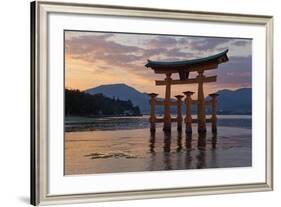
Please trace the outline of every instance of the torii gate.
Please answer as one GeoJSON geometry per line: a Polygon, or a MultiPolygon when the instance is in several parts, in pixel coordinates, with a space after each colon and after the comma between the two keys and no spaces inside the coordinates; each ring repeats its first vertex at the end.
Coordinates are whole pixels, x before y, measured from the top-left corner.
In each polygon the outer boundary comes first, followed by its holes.
{"type": "MultiPolygon", "coordinates": [[[[181,129],[182,116],[181,113],[181,100],[182,96],[178,95],[176,103],[171,101],[171,85],[188,84],[198,84],[198,101],[191,101],[191,96],[193,92],[188,91],[184,93],[186,96],[185,102],[186,104],[187,115],[185,119],[186,125],[187,126],[186,131],[191,130],[191,125],[192,121],[190,107],[192,103],[197,103],[197,112],[198,132],[206,132],[205,96],[204,96],[203,83],[215,82],[218,76],[211,76],[207,77],[203,74],[205,70],[217,69],[218,65],[221,63],[227,62],[228,60],[227,54],[228,50],[223,51],[223,52],[210,56],[203,58],[188,60],[171,62],[155,61],[148,60],[148,62],[145,66],[149,68],[153,69],[156,74],[165,74],[166,78],[163,80],[155,80],[156,86],[160,86],[164,85],[166,88],[165,94],[165,98],[163,102],[155,100],[158,94],[153,93],[149,94],[151,98],[151,115],[150,120],[151,126],[151,130],[155,130],[155,122],[164,122],[163,131],[171,131],[171,121],[178,121],[178,129],[181,129]],[[164,105],[164,115],[163,119],[157,119],[155,115],[155,105],[164,105]],[[177,118],[172,120],[170,110],[170,105],[177,105],[178,109],[177,118]],[[179,80],[173,80],[170,76],[174,73],[179,73],[179,80]],[[189,74],[192,72],[197,72],[198,74],[196,78],[189,78],[189,74]]],[[[213,109],[211,121],[213,121],[213,131],[216,131],[216,115],[215,108],[216,98],[217,94],[210,94],[212,98],[212,109],[213,109]]]]}

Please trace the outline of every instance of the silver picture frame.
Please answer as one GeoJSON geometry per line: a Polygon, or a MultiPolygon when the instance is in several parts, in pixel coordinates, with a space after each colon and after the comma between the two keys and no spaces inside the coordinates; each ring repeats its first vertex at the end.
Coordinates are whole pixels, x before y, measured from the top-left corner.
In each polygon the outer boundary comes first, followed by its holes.
{"type": "Polygon", "coordinates": [[[169,10],[150,8],[141,8],[113,6],[54,2],[36,1],[31,3],[31,204],[35,205],[58,204],[107,201],[169,197],[214,194],[266,191],[273,191],[273,16],[268,16],[205,12],[197,11],[169,10]],[[181,20],[194,20],[208,22],[218,22],[260,25],[264,27],[266,32],[266,115],[266,132],[265,136],[266,150],[266,175],[265,182],[259,183],[227,185],[221,185],[201,187],[190,187],[143,190],[122,191],[114,192],[78,194],[52,195],[48,193],[48,93],[48,64],[47,60],[48,52],[48,15],[52,13],[99,15],[104,15],[130,17],[155,18],[181,20]]]}

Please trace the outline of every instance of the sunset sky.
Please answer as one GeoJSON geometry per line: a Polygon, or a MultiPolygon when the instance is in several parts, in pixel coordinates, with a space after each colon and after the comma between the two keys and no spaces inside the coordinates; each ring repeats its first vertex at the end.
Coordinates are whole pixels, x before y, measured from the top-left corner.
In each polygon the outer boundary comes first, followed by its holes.
{"type": "MultiPolygon", "coordinates": [[[[185,60],[204,57],[215,54],[229,48],[228,56],[230,61],[219,65],[218,69],[206,72],[205,75],[212,75],[216,74],[218,77],[216,83],[208,83],[204,85],[205,95],[209,93],[224,89],[235,89],[245,87],[251,87],[252,63],[252,44],[250,39],[219,38],[213,37],[178,36],[112,33],[91,32],[65,31],[65,87],[67,88],[83,90],[106,84],[124,83],[142,92],[149,92],[159,93],[162,97],[164,93],[164,86],[155,86],[155,80],[161,80],[165,76],[156,74],[151,69],[144,66],[147,62],[147,59],[168,61],[169,60],[185,60]]],[[[197,84],[191,85],[176,85],[172,86],[172,95],[176,95],[188,90],[197,92],[197,84]]],[[[178,79],[178,74],[174,74],[171,78],[178,79]]],[[[193,76],[197,75],[194,72],[193,76]]]]}

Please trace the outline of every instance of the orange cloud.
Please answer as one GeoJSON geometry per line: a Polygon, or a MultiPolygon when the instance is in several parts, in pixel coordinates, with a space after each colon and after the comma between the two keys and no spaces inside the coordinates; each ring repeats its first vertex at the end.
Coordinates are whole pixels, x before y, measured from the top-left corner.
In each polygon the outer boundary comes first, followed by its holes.
{"type": "MultiPolygon", "coordinates": [[[[163,86],[156,86],[154,81],[164,79],[164,76],[155,74],[151,69],[145,68],[146,59],[169,59],[173,60],[190,58],[192,55],[199,56],[204,56],[206,51],[211,52],[215,52],[219,48],[227,46],[230,50],[237,51],[241,50],[245,47],[249,47],[251,44],[250,40],[241,40],[237,41],[232,38],[218,38],[173,36],[153,35],[120,34],[118,33],[100,33],[66,32],[65,77],[65,87],[70,88],[84,90],[105,84],[124,83],[135,88],[141,92],[152,92],[159,93],[163,98],[165,89],[163,86]]],[[[235,89],[243,87],[251,87],[251,56],[240,57],[232,56],[229,62],[220,66],[218,70],[214,70],[205,74],[211,75],[218,74],[218,82],[205,84],[205,96],[213,92],[223,89],[235,89]]],[[[188,90],[197,92],[197,84],[193,85],[176,85],[172,87],[172,96],[177,95],[188,90]]]]}

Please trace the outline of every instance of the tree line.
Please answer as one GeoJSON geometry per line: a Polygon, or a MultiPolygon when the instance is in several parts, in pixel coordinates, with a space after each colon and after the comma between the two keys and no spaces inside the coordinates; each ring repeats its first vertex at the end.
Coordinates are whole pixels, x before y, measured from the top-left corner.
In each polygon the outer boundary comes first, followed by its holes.
{"type": "Polygon", "coordinates": [[[98,94],[92,95],[76,89],[65,89],[65,114],[68,116],[113,116],[118,115],[133,116],[141,115],[140,110],[138,106],[134,106],[130,100],[126,101],[107,97],[102,94],[98,94]]]}

